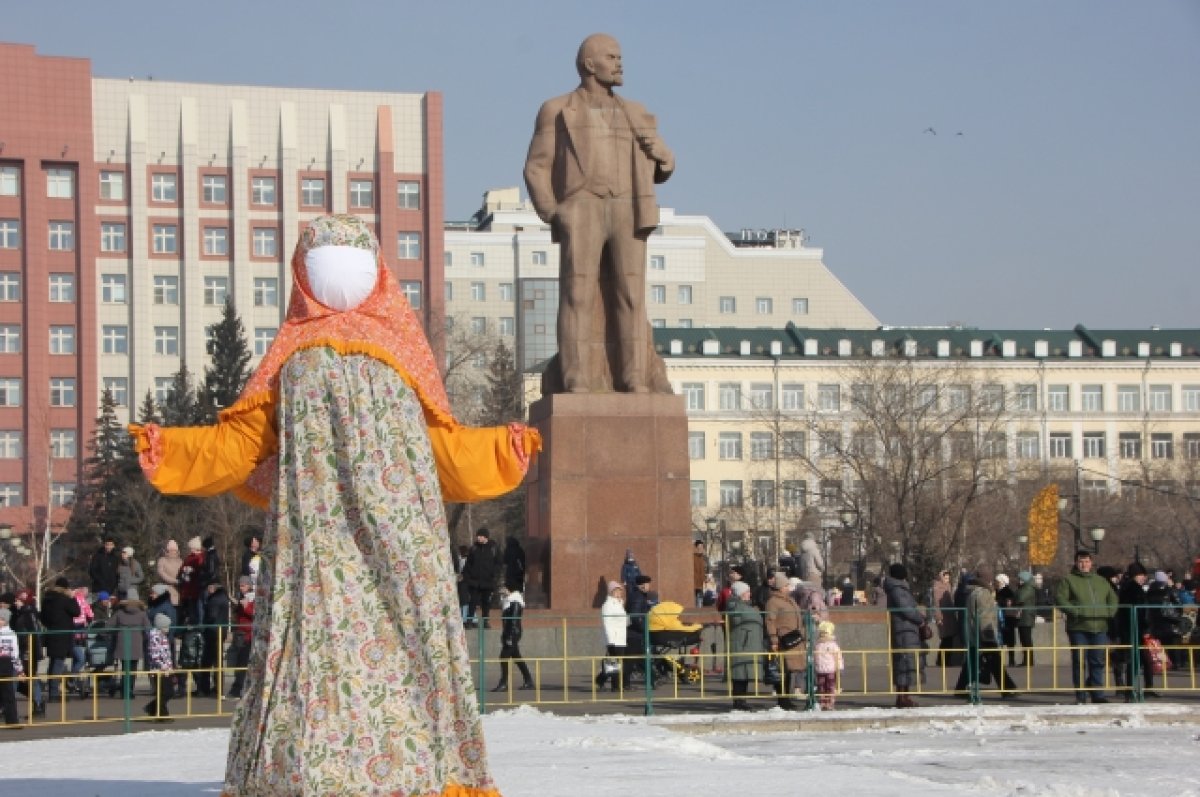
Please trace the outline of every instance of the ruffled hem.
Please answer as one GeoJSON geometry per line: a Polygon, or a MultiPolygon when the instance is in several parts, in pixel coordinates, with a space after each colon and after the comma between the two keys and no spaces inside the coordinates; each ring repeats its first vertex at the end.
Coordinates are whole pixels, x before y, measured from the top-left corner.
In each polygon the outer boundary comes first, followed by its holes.
{"type": "Polygon", "coordinates": [[[527,472],[532,455],[542,450],[542,442],[540,434],[537,429],[530,429],[526,424],[514,421],[508,424],[508,428],[510,435],[510,440],[515,457],[523,473],[527,472]]]}
{"type": "Polygon", "coordinates": [[[134,447],[138,454],[139,465],[148,479],[152,480],[156,474],[165,457],[164,445],[159,424],[149,423],[144,425],[131,424],[127,427],[128,431],[134,438],[134,447]]]}
{"type": "MultiPolygon", "coordinates": [[[[454,784],[446,785],[440,792],[430,792],[420,795],[414,794],[410,797],[502,797],[498,789],[471,787],[454,784]]],[[[290,793],[280,792],[276,793],[254,791],[254,797],[291,797],[290,793]]],[[[221,797],[241,797],[236,792],[225,790],[221,792],[221,797]]]]}

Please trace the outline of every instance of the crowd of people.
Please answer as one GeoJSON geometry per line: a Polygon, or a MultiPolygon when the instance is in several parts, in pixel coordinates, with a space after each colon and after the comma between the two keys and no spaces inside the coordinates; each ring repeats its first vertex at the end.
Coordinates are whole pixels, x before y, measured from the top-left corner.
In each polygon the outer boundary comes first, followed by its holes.
{"type": "Polygon", "coordinates": [[[76,584],[61,576],[42,593],[40,606],[32,588],[0,593],[0,708],[6,728],[20,727],[17,693],[30,701],[33,716],[45,716],[48,707],[72,695],[90,699],[95,689],[112,698],[132,699],[140,672],[148,675],[151,698],[143,707],[146,714],[163,721],[170,717],[169,700],[187,695],[213,698],[221,687],[213,678],[222,661],[237,671],[227,696],[239,699],[249,654],[256,585],[261,565],[259,534],[247,536],[245,553],[236,577],[236,592],[231,599],[223,583],[226,572],[212,537],[188,539],[188,554],[182,557],[176,540],[165,540],[150,568],[141,566],[132,547],[118,547],[116,538],[106,537],[87,564],[87,583],[76,584]]]}

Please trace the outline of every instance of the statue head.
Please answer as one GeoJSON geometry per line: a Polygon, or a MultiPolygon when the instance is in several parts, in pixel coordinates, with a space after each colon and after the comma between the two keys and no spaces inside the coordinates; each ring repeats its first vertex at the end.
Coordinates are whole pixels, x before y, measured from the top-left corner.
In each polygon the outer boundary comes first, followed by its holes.
{"type": "Polygon", "coordinates": [[[623,71],[620,47],[615,38],[608,34],[598,33],[589,36],[582,42],[578,51],[576,61],[577,70],[582,80],[586,82],[591,79],[604,88],[623,85],[623,71]]]}

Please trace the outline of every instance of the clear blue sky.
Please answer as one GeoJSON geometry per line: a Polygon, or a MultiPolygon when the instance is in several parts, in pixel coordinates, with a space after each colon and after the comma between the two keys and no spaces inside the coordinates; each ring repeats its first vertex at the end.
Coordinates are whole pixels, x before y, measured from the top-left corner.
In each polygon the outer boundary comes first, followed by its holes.
{"type": "Polygon", "coordinates": [[[710,215],[721,228],[801,226],[825,252],[826,264],[887,324],[937,324],[956,321],[987,328],[1200,326],[1200,3],[1195,0],[1005,0],[1001,2],[743,2],[612,0],[605,2],[343,2],[220,0],[192,4],[119,0],[107,3],[39,1],[4,4],[0,39],[37,45],[39,53],[89,57],[97,77],[152,76],[164,80],[445,93],[447,218],[468,218],[487,188],[520,184],[524,155],[539,102],[576,86],[573,57],[582,37],[601,30],[616,35],[625,51],[625,94],[648,105],[678,159],[677,173],[660,191],[660,203],[682,213],[710,215]]]}

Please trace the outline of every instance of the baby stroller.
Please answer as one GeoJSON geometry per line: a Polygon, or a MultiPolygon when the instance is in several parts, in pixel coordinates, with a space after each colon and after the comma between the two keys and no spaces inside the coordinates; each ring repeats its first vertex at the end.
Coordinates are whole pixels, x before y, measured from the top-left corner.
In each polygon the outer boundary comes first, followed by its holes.
{"type": "Polygon", "coordinates": [[[679,618],[684,608],[678,603],[667,601],[654,605],[647,616],[649,635],[655,677],[674,677],[685,683],[692,684],[700,682],[702,670],[697,664],[684,662],[683,657],[687,655],[698,656],[703,625],[699,624],[683,624],[679,618]]]}
{"type": "Polygon", "coordinates": [[[90,678],[91,683],[100,689],[100,679],[97,674],[106,672],[115,662],[114,632],[108,629],[104,621],[98,620],[88,625],[85,637],[86,659],[84,670],[93,674],[90,678]]]}

